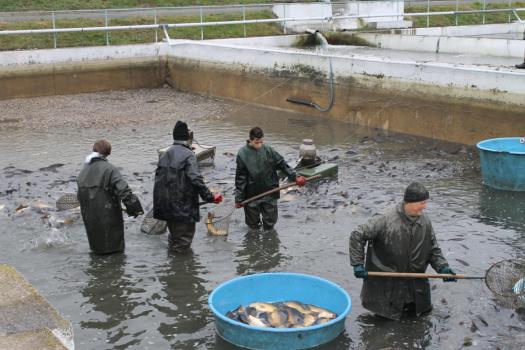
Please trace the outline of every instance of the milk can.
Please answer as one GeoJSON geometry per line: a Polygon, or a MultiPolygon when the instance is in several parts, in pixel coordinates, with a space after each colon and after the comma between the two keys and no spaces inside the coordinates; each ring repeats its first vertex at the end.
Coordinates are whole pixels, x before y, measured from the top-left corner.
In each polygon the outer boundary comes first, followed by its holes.
{"type": "Polygon", "coordinates": [[[312,139],[303,139],[302,143],[299,150],[300,150],[300,157],[304,160],[315,160],[316,156],[316,147],[312,139]]]}

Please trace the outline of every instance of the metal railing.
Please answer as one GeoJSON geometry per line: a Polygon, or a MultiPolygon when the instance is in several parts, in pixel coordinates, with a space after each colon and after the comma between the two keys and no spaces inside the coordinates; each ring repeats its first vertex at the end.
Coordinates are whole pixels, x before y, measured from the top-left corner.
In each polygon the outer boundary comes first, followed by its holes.
{"type": "MultiPolygon", "coordinates": [[[[57,39],[56,34],[63,33],[96,32],[101,31],[105,32],[106,45],[110,45],[109,32],[114,31],[137,30],[155,30],[155,41],[158,41],[157,30],[164,30],[177,28],[200,27],[200,38],[204,40],[204,28],[213,26],[244,25],[244,36],[246,36],[246,25],[266,23],[282,23],[304,21],[315,21],[325,23],[329,23],[337,20],[352,19],[382,18],[417,17],[426,17],[428,27],[430,17],[451,15],[456,16],[456,25],[458,15],[473,14],[482,14],[485,24],[485,14],[496,13],[509,13],[509,22],[512,15],[517,21],[522,22],[517,12],[525,10],[525,8],[512,8],[469,10],[439,11],[431,12],[429,5],[426,12],[377,14],[369,15],[339,15],[328,17],[310,17],[298,18],[294,17],[280,18],[246,19],[247,9],[270,8],[279,3],[266,4],[219,6],[210,6],[140,9],[122,9],[104,10],[104,26],[97,26],[62,28],[57,28],[56,21],[65,13],[71,13],[71,11],[51,11],[52,28],[44,29],[0,30],[0,36],[13,35],[44,34],[53,34],[53,42],[55,49],[57,45],[57,39]],[[112,26],[108,24],[111,17],[110,12],[129,11],[134,12],[147,11],[153,11],[154,16],[151,24],[121,25],[112,26]],[[183,11],[198,11],[200,22],[178,23],[159,23],[159,10],[176,10],[179,14],[183,11]],[[204,11],[215,11],[220,10],[225,11],[225,9],[234,9],[242,11],[243,19],[227,21],[204,21],[204,11]]],[[[76,10],[75,13],[93,13],[95,10],[76,10]]],[[[415,0],[418,4],[430,4],[430,0],[415,0]]],[[[332,5],[343,5],[349,2],[332,2],[332,5]]],[[[287,26],[283,26],[285,35],[287,26]]]]}

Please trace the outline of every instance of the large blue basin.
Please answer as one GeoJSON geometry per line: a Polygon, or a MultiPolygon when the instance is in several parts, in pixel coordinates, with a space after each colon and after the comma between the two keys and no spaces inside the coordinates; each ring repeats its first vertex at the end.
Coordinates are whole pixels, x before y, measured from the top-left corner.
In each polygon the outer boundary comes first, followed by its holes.
{"type": "Polygon", "coordinates": [[[221,284],[210,294],[209,303],[215,317],[217,333],[225,340],[235,345],[251,349],[284,349],[289,350],[310,348],[330,341],[337,337],[344,329],[345,319],[351,308],[351,299],[344,289],[329,281],[318,277],[308,275],[292,273],[265,273],[240,277],[221,284]],[[234,310],[240,305],[246,305],[258,301],[266,302],[295,301],[320,306],[336,313],[339,317],[324,324],[302,328],[264,328],[254,327],[231,319],[225,316],[228,311],[234,310]]]}
{"type": "Polygon", "coordinates": [[[519,191],[525,191],[525,138],[511,137],[509,138],[498,138],[485,140],[478,143],[477,146],[480,156],[482,174],[484,183],[489,186],[500,190],[519,191]]]}

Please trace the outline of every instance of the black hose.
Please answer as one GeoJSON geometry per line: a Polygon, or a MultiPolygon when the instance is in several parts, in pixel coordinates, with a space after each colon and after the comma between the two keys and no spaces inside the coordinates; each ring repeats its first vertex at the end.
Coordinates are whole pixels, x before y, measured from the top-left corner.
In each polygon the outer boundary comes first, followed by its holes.
{"type": "Polygon", "coordinates": [[[330,111],[333,106],[334,102],[334,98],[333,77],[333,71],[331,57],[328,57],[329,61],[329,102],[328,107],[324,108],[315,103],[315,102],[303,99],[290,97],[286,99],[287,102],[304,105],[312,107],[316,109],[321,112],[326,112],[330,111]]]}

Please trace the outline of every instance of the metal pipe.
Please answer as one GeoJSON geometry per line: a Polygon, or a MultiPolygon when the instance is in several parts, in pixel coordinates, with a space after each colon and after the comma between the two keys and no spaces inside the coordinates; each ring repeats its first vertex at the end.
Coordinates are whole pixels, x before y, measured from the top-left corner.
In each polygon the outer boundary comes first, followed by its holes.
{"type": "MultiPolygon", "coordinates": [[[[154,22],[156,26],[157,24],[157,12],[158,11],[154,10],[154,22]]],[[[155,42],[158,42],[158,32],[159,31],[155,30],[155,42]]]]}
{"type": "Polygon", "coordinates": [[[202,25],[203,21],[203,9],[204,8],[200,7],[200,19],[201,27],[200,25],[201,40],[205,39],[204,38],[204,29],[202,25]]]}
{"type": "MultiPolygon", "coordinates": [[[[107,30],[108,27],[108,14],[106,9],[105,11],[105,26],[107,30]]],[[[106,45],[109,46],[109,33],[106,29],[105,35],[106,39],[106,45]]]]}
{"type": "MultiPolygon", "coordinates": [[[[52,12],[52,23],[53,29],[56,29],[55,14],[56,13],[52,12]]],[[[54,48],[56,49],[57,47],[57,38],[56,33],[53,33],[54,48]]]]}
{"type": "MultiPolygon", "coordinates": [[[[108,31],[133,30],[138,29],[161,29],[165,26],[168,28],[180,28],[187,27],[231,25],[236,24],[278,23],[280,22],[313,21],[330,21],[338,19],[351,19],[381,17],[393,17],[397,14],[376,14],[372,15],[348,15],[329,17],[284,18],[274,19],[234,20],[236,21],[219,21],[199,23],[154,24],[142,25],[130,25],[120,26],[98,27],[86,27],[68,28],[46,29],[12,30],[8,30],[0,31],[0,35],[27,34],[47,34],[56,33],[79,32],[108,31]]],[[[512,12],[518,19],[517,11],[525,11],[525,8],[517,8],[513,9],[496,9],[484,10],[447,11],[435,12],[413,13],[404,15],[410,17],[433,16],[463,14],[481,13],[512,12]]]]}

